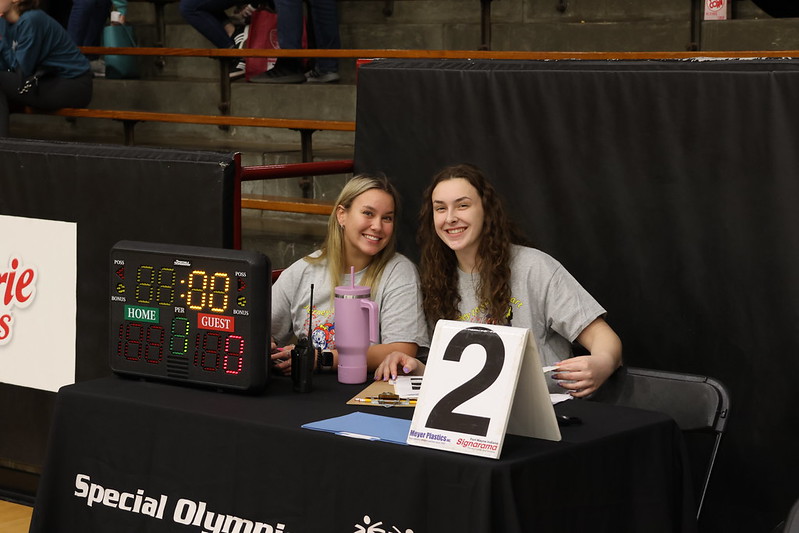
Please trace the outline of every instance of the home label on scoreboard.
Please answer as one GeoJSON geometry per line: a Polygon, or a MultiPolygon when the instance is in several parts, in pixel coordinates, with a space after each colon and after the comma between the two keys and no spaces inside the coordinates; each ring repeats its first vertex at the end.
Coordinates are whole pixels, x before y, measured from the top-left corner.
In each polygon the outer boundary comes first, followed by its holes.
{"type": "Polygon", "coordinates": [[[262,391],[266,383],[271,297],[270,282],[271,266],[267,257],[257,252],[130,241],[121,241],[112,248],[110,258],[110,366],[115,373],[250,392],[262,391]]]}

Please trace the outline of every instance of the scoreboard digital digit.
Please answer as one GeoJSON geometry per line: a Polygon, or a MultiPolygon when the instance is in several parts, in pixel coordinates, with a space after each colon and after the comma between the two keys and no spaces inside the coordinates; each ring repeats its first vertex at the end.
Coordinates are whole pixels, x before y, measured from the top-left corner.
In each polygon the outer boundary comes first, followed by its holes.
{"type": "Polygon", "coordinates": [[[271,290],[271,266],[267,257],[257,252],[127,241],[121,241],[112,248],[110,256],[110,366],[115,373],[249,392],[261,391],[266,383],[270,328],[271,290]]]}

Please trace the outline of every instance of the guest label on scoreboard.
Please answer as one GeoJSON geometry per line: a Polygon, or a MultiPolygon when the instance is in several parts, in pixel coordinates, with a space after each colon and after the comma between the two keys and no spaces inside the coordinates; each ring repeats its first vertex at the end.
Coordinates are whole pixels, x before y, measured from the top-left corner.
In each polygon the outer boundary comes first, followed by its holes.
{"type": "Polygon", "coordinates": [[[217,316],[206,314],[198,314],[198,328],[210,330],[233,332],[235,329],[235,319],[232,317],[217,316]]]}

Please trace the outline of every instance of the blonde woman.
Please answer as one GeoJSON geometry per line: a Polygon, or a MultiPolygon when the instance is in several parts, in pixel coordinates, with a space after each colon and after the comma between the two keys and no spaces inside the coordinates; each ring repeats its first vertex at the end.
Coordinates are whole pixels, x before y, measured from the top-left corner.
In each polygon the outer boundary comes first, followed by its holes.
{"type": "Polygon", "coordinates": [[[329,219],[326,239],[321,249],[295,262],[282,273],[272,288],[272,362],[274,369],[288,375],[291,369],[290,346],[284,346],[294,339],[308,335],[310,287],[314,283],[314,306],[310,314],[313,345],[320,350],[333,352],[333,369],[337,364],[333,296],[336,285],[350,285],[350,268],[355,268],[355,284],[371,287],[371,297],[378,305],[380,333],[378,343],[371,346],[367,354],[367,367],[373,371],[386,356],[396,352],[414,358],[419,346],[428,346],[428,336],[421,305],[418,274],[414,264],[396,251],[395,223],[398,206],[398,195],[386,177],[359,175],[350,180],[344,187],[336,202],[336,207],[329,219]]]}

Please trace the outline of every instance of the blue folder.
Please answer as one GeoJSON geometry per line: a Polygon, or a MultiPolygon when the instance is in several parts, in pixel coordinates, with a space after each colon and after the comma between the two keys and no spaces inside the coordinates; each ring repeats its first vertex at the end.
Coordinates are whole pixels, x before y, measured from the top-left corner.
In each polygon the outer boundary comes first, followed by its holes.
{"type": "Polygon", "coordinates": [[[342,416],[313,422],[302,425],[303,428],[334,433],[338,435],[368,440],[388,442],[398,444],[407,445],[407,438],[410,428],[411,421],[407,420],[359,412],[355,412],[342,416]]]}

